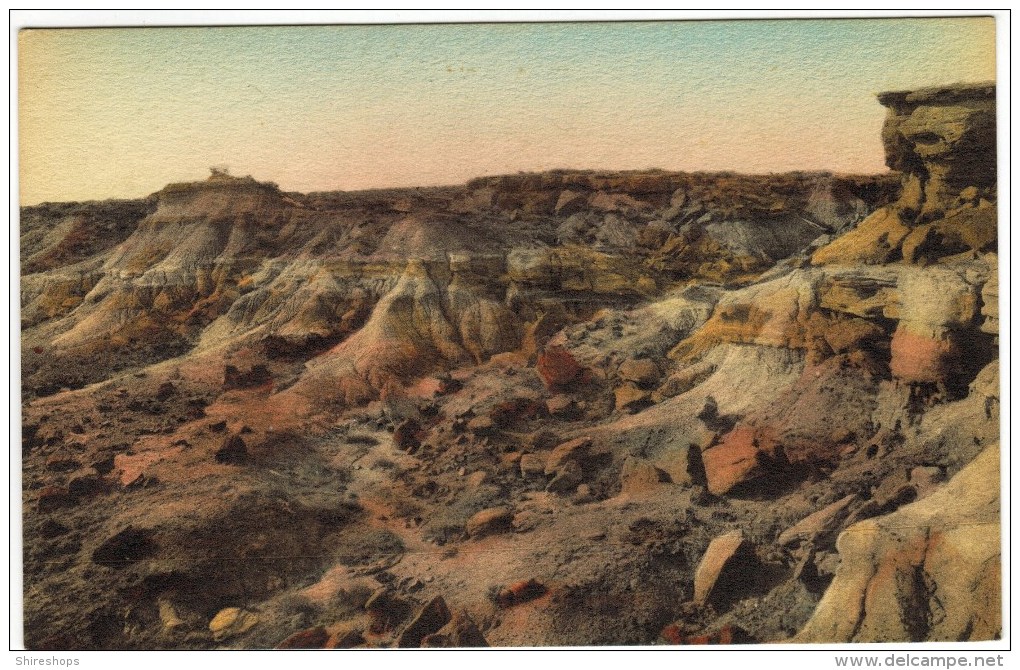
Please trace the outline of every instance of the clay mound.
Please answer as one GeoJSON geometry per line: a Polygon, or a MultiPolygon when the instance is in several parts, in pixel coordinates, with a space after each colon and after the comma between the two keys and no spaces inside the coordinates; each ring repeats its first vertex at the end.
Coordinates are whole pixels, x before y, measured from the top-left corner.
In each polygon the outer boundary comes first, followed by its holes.
{"type": "Polygon", "coordinates": [[[330,398],[329,386],[340,378],[348,380],[343,386],[353,385],[360,390],[352,397],[342,398],[348,402],[362,400],[366,394],[373,397],[391,383],[405,384],[434,370],[471,361],[478,363],[495,353],[508,350],[519,343],[518,331],[510,313],[500,303],[478,295],[465,285],[445,286],[435,281],[424,261],[415,260],[410,262],[394,288],[379,300],[363,327],[336,347],[309,363],[309,372],[292,388],[294,392],[325,400],[330,398]]]}
{"type": "Polygon", "coordinates": [[[199,348],[204,348],[236,340],[258,341],[269,337],[278,338],[299,348],[301,344],[316,340],[324,343],[341,338],[353,332],[363,324],[375,301],[374,288],[369,282],[345,281],[343,275],[329,263],[319,260],[302,260],[270,264],[240,283],[241,295],[231,303],[229,309],[202,332],[199,348]]]}

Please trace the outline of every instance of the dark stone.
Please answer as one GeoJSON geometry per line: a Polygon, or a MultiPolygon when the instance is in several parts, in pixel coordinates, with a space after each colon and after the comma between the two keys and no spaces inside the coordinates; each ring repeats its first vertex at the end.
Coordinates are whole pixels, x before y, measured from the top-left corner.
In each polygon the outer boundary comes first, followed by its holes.
{"type": "Polygon", "coordinates": [[[240,465],[246,463],[248,459],[248,454],[245,442],[239,435],[233,435],[226,438],[222,446],[215,454],[215,458],[218,463],[236,465],[240,465]]]}
{"type": "MultiPolygon", "coordinates": [[[[370,631],[374,634],[380,634],[393,629],[395,625],[406,619],[410,612],[407,602],[397,597],[390,589],[383,587],[378,590],[366,601],[364,608],[371,618],[370,631]]],[[[376,575],[376,579],[380,580],[382,573],[376,575]]]]}
{"type": "Polygon", "coordinates": [[[97,475],[88,474],[72,478],[68,485],[68,491],[71,496],[75,498],[83,498],[90,497],[104,493],[108,490],[108,485],[106,481],[97,475]]]}
{"type": "Polygon", "coordinates": [[[74,501],[67,488],[59,486],[46,486],[41,491],[38,500],[38,510],[41,512],[47,512],[66,507],[71,506],[74,501]]]}
{"type": "Polygon", "coordinates": [[[412,418],[408,418],[403,421],[395,428],[393,436],[395,446],[402,451],[413,453],[421,446],[421,434],[422,430],[418,421],[412,418]]]}
{"type": "Polygon", "coordinates": [[[106,475],[113,471],[115,464],[115,456],[110,456],[94,461],[91,466],[99,475],[106,475]]]}
{"type": "Polygon", "coordinates": [[[397,646],[401,648],[420,648],[425,637],[442,629],[451,619],[450,611],[442,596],[436,596],[424,606],[415,618],[411,621],[398,638],[397,646]]]}
{"type": "Polygon", "coordinates": [[[61,523],[51,519],[47,519],[40,527],[40,535],[45,538],[53,538],[67,533],[70,529],[61,523]]]}
{"type": "Polygon", "coordinates": [[[165,401],[174,395],[177,391],[177,390],[173,383],[168,381],[161,384],[156,393],[156,399],[160,401],[165,401]]]}
{"type": "Polygon", "coordinates": [[[428,648],[483,648],[489,646],[484,636],[467,613],[463,611],[456,611],[449,622],[440,630],[423,638],[421,646],[428,648]]]}
{"type": "Polygon", "coordinates": [[[226,365],[224,369],[224,379],[223,386],[224,390],[241,389],[256,387],[266,384],[272,381],[272,376],[268,368],[264,365],[258,364],[249,369],[247,372],[243,372],[233,365],[226,365]]]}
{"type": "Polygon", "coordinates": [[[119,569],[140,561],[152,555],[156,551],[156,546],[151,537],[153,531],[145,529],[136,529],[129,526],[104,542],[92,554],[92,561],[97,564],[106,567],[119,569]]]}

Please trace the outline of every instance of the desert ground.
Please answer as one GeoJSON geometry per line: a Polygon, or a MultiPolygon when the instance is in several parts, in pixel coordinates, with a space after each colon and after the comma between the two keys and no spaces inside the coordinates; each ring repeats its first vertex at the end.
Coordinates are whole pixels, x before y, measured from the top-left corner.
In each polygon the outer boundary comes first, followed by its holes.
{"type": "Polygon", "coordinates": [[[31,649],[150,649],[542,646],[990,640],[1001,635],[998,293],[994,83],[879,94],[888,114],[882,134],[889,172],[876,175],[558,171],[477,178],[461,186],[291,194],[273,184],[216,171],[207,181],[171,184],[142,200],[39,204],[20,211],[25,641],[31,649]]]}

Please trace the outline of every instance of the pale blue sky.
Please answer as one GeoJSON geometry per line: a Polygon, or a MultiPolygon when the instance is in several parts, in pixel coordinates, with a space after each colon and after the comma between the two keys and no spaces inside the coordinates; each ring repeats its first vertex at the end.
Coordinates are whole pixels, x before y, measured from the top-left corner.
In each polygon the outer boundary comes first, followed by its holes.
{"type": "Polygon", "coordinates": [[[564,168],[778,171],[801,169],[874,172],[884,170],[879,133],[884,112],[873,96],[878,91],[994,78],[994,20],[973,18],[400,26],[64,30],[22,31],[19,38],[21,202],[139,196],[155,191],[168,182],[202,178],[215,163],[299,191],[455,183],[483,174],[564,168]]]}

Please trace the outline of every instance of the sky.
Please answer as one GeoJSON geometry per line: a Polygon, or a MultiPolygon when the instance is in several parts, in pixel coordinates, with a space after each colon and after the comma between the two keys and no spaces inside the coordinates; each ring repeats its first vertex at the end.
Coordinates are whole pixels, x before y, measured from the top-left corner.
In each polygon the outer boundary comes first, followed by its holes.
{"type": "Polygon", "coordinates": [[[880,133],[885,111],[874,97],[880,91],[995,79],[994,19],[967,18],[436,25],[147,28],[21,30],[18,40],[18,122],[20,203],[145,196],[172,182],[203,179],[214,164],[301,192],[462,183],[475,176],[564,168],[608,169],[729,170],[758,173],[803,170],[871,173],[885,171],[880,133]]]}

